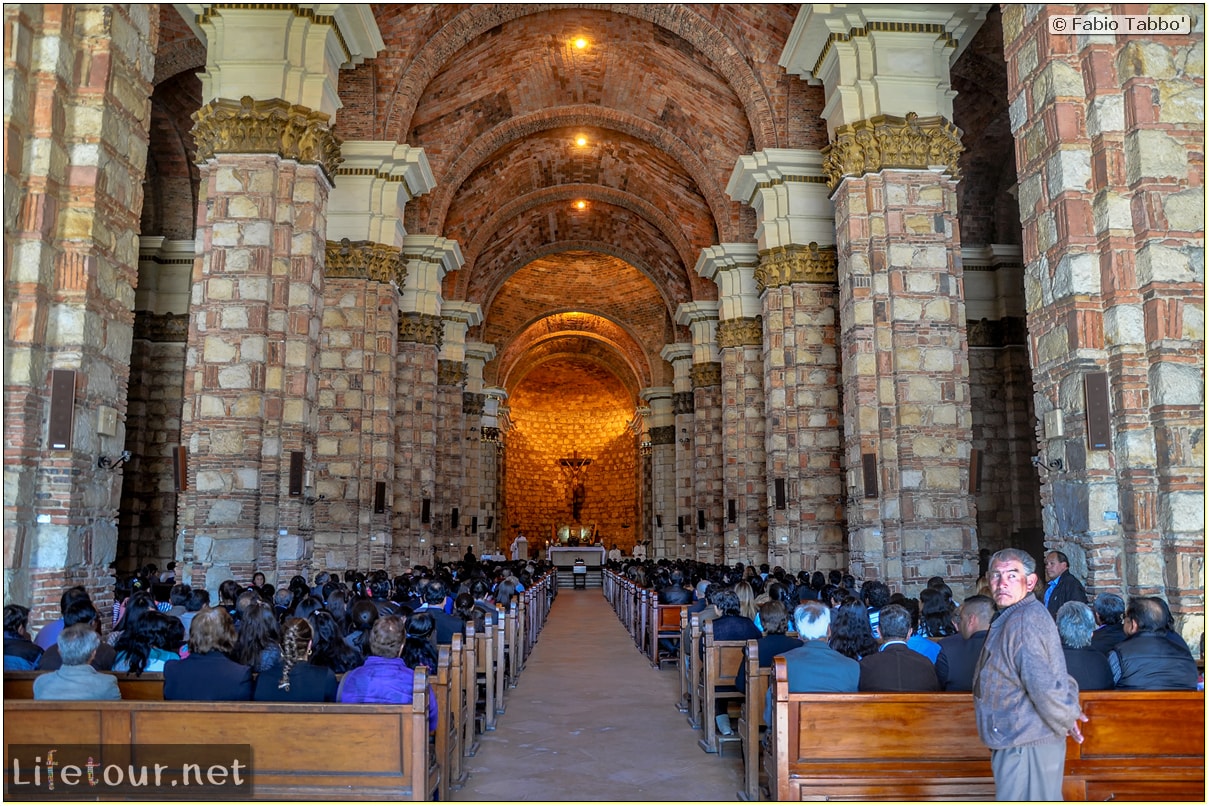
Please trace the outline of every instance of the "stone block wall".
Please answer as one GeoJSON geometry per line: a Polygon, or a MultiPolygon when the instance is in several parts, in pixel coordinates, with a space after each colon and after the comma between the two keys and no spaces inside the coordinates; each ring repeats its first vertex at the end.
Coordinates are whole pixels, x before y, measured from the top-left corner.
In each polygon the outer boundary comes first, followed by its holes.
{"type": "MultiPolygon", "coordinates": [[[[437,433],[436,428],[437,349],[435,337],[418,342],[410,338],[400,340],[398,347],[396,378],[396,395],[400,402],[394,414],[395,438],[395,483],[393,487],[392,527],[395,552],[415,563],[431,564],[433,556],[433,523],[423,523],[423,500],[429,499],[430,517],[433,511],[431,503],[435,487],[437,433]]],[[[404,314],[400,327],[418,320],[415,315],[404,314]]],[[[434,331],[439,334],[439,322],[434,331]]],[[[422,329],[432,332],[432,326],[422,329]]]]}

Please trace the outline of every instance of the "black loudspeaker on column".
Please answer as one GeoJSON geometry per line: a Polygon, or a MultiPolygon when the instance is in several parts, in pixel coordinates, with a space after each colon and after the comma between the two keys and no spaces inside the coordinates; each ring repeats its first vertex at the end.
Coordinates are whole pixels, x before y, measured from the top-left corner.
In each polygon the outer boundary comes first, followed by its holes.
{"type": "Polygon", "coordinates": [[[1111,407],[1107,372],[1094,372],[1086,375],[1084,379],[1085,402],[1086,410],[1088,447],[1092,450],[1105,450],[1111,447],[1111,407]]]}
{"type": "Polygon", "coordinates": [[[864,498],[877,498],[879,493],[878,490],[878,471],[876,454],[872,453],[862,453],[862,467],[864,490],[864,498]]]}
{"type": "Polygon", "coordinates": [[[294,497],[302,495],[304,482],[304,468],[305,454],[301,451],[291,451],[289,465],[289,486],[288,495],[294,497]]]}
{"type": "Polygon", "coordinates": [[[786,490],[785,479],[776,477],[774,485],[774,499],[775,510],[786,510],[786,490]]]}
{"type": "Polygon", "coordinates": [[[187,491],[188,487],[187,458],[187,449],[183,446],[174,446],[172,450],[174,487],[177,492],[187,491]]]}
{"type": "Polygon", "coordinates": [[[459,509],[455,507],[451,509],[450,522],[451,528],[457,529],[459,525],[459,509]]]}
{"type": "Polygon", "coordinates": [[[431,521],[431,500],[427,498],[422,499],[421,520],[421,524],[429,524],[431,521]]]}
{"type": "Polygon", "coordinates": [[[705,528],[705,513],[703,509],[699,509],[697,512],[697,519],[698,529],[700,530],[705,528]]]}
{"type": "Polygon", "coordinates": [[[48,444],[50,450],[67,450],[71,448],[74,418],[74,401],[76,377],[76,371],[58,369],[51,372],[50,399],[48,426],[48,444]]]}
{"type": "Polygon", "coordinates": [[[386,499],[386,481],[376,481],[375,488],[373,509],[374,513],[380,514],[386,511],[385,499],[386,499]]]}
{"type": "Polygon", "coordinates": [[[969,479],[970,493],[976,495],[981,492],[981,480],[983,459],[981,450],[972,448],[970,458],[969,479]]]}

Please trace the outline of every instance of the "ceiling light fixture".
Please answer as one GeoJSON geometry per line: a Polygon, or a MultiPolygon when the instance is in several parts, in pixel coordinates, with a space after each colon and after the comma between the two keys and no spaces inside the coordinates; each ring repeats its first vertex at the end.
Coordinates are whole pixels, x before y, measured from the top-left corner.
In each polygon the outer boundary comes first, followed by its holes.
{"type": "Polygon", "coordinates": [[[580,134],[575,141],[576,145],[581,147],[586,146],[587,142],[588,142],[586,137],[580,134]]]}
{"type": "Polygon", "coordinates": [[[574,205],[577,210],[582,210],[586,209],[587,205],[586,201],[579,200],[574,205]]]}
{"type": "Polygon", "coordinates": [[[573,40],[573,44],[576,49],[582,50],[586,48],[589,42],[583,37],[579,37],[573,40]]]}

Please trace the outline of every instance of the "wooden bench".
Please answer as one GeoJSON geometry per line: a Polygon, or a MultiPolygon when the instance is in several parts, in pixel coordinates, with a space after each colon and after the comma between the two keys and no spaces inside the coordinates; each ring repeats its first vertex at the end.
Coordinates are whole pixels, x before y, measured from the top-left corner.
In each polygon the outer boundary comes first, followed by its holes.
{"type": "Polygon", "coordinates": [[[413,683],[413,703],[404,705],[367,705],[170,701],[39,701],[6,699],[4,704],[5,768],[11,770],[10,745],[164,745],[186,743],[197,745],[245,744],[251,746],[253,800],[428,800],[442,790],[440,769],[431,759],[428,726],[428,675],[420,668],[413,683]]]}
{"type": "MultiPolygon", "coordinates": [[[[885,800],[994,800],[994,786],[989,750],[979,741],[972,696],[969,692],[913,693],[789,694],[784,657],[776,657],[773,668],[774,702],[772,768],[767,770],[772,799],[790,801],[828,799],[885,800]]],[[[1089,721],[1083,724],[1084,743],[1068,739],[1063,791],[1066,800],[1204,800],[1204,694],[1199,692],[1141,692],[1088,691],[1079,695],[1089,721]]]]}
{"type": "MultiPolygon", "coordinates": [[[[140,676],[129,673],[103,672],[114,676],[117,680],[123,701],[163,701],[163,674],[159,672],[147,672],[140,676]]],[[[4,699],[33,700],[33,683],[40,675],[48,673],[44,671],[5,671],[4,676],[4,699]]]]}
{"type": "Polygon", "coordinates": [[[682,613],[687,611],[688,605],[666,605],[658,603],[658,595],[651,597],[648,628],[647,650],[652,666],[661,669],[664,663],[676,663],[679,659],[679,647],[682,613]],[[660,650],[660,640],[676,640],[677,646],[676,651],[660,650]]]}
{"type": "Polygon", "coordinates": [[[744,789],[738,793],[740,800],[760,801],[761,749],[761,729],[764,725],[763,713],[772,670],[759,667],[759,652],[757,639],[749,639],[746,644],[744,657],[746,680],[746,695],[737,730],[742,743],[744,766],[744,789]]]}
{"type": "Polygon", "coordinates": [[[728,703],[733,700],[741,705],[746,696],[738,691],[734,684],[737,671],[743,666],[747,640],[716,641],[714,637],[712,620],[707,620],[702,627],[701,675],[699,684],[700,720],[704,735],[698,744],[708,753],[720,752],[725,741],[739,741],[741,737],[737,733],[728,737],[719,734],[715,720],[715,702],[719,700],[728,703]]]}

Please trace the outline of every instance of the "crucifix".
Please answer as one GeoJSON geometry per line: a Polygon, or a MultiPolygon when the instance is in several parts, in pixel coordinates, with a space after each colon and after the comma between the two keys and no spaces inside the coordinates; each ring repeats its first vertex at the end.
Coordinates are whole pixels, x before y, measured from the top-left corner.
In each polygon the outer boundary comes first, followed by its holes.
{"type": "Polygon", "coordinates": [[[586,499],[586,494],[583,479],[593,459],[580,457],[577,450],[569,457],[563,457],[557,460],[565,478],[567,479],[571,495],[572,518],[577,524],[580,520],[582,507],[586,499]]]}

